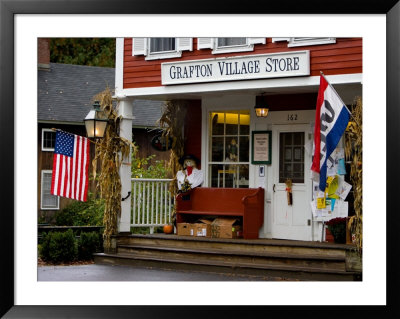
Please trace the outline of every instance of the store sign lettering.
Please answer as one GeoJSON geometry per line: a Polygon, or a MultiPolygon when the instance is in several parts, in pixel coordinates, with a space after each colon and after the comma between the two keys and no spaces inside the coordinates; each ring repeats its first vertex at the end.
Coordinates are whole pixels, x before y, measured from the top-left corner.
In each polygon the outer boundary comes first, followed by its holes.
{"type": "Polygon", "coordinates": [[[288,52],[276,54],[252,55],[248,56],[221,58],[175,62],[162,63],[161,67],[162,75],[162,85],[191,83],[254,79],[295,76],[304,76],[310,74],[310,66],[309,51],[298,51],[296,52],[288,52]]]}

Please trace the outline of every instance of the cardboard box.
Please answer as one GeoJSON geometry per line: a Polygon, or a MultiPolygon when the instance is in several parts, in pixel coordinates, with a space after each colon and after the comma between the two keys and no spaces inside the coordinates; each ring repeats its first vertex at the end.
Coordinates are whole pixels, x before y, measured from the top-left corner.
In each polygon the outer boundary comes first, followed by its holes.
{"type": "Polygon", "coordinates": [[[189,223],[177,223],[177,235],[184,236],[191,236],[193,235],[193,231],[191,231],[191,226],[193,226],[189,223]]]}
{"type": "Polygon", "coordinates": [[[242,227],[239,223],[239,220],[236,218],[217,218],[212,222],[211,227],[211,236],[214,238],[239,238],[243,237],[242,231],[242,227]]]}
{"type": "Polygon", "coordinates": [[[196,222],[197,223],[191,224],[192,234],[193,236],[198,237],[211,237],[211,227],[212,221],[210,220],[205,219],[201,219],[196,222]]]}

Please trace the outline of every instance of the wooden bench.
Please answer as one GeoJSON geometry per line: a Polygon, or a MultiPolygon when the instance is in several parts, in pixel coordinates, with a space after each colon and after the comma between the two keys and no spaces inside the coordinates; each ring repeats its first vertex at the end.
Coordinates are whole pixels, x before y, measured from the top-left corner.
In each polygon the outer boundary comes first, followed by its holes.
{"type": "Polygon", "coordinates": [[[264,217],[264,188],[218,188],[198,187],[191,190],[189,194],[178,194],[176,201],[176,223],[189,222],[193,217],[206,216],[233,217],[240,217],[243,223],[243,238],[248,239],[257,239],[259,234],[259,230],[263,223],[264,217]]]}

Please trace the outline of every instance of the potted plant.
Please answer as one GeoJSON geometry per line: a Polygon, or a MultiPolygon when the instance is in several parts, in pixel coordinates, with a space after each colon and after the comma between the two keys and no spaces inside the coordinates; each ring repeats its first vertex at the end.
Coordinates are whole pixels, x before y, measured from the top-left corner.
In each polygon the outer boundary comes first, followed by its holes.
{"type": "Polygon", "coordinates": [[[344,217],[338,217],[330,220],[325,223],[330,231],[334,238],[335,243],[346,243],[346,218],[344,217]]]}

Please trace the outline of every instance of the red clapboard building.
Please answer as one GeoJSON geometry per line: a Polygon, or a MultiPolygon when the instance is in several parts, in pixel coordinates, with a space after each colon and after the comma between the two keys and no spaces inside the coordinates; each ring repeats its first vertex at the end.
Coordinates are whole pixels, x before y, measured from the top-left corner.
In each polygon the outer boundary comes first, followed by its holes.
{"type": "MultiPolygon", "coordinates": [[[[204,177],[203,187],[220,188],[264,188],[264,222],[259,231],[259,238],[278,238],[310,241],[321,239],[321,221],[348,213],[352,203],[336,204],[336,210],[315,213],[311,203],[315,197],[315,186],[310,177],[314,133],[315,111],[321,71],[347,106],[354,104],[356,97],[362,95],[362,38],[117,38],[116,85],[116,97],[129,103],[137,99],[160,100],[186,100],[188,104],[184,129],[185,153],[195,155],[200,159],[204,177]],[[292,203],[288,202],[286,182],[289,178],[292,183],[292,203]],[[257,116],[254,106],[261,106],[268,109],[267,116],[257,116]]],[[[342,174],[338,181],[347,180],[347,176],[342,174]]],[[[344,145],[342,140],[338,144],[339,150],[344,145]]]]}

